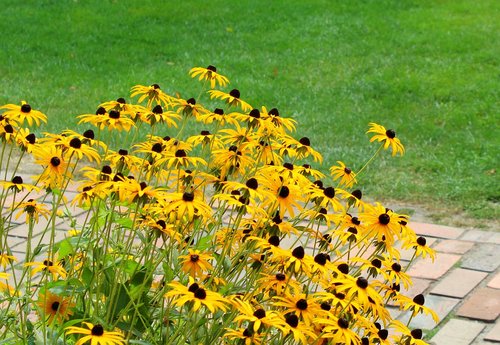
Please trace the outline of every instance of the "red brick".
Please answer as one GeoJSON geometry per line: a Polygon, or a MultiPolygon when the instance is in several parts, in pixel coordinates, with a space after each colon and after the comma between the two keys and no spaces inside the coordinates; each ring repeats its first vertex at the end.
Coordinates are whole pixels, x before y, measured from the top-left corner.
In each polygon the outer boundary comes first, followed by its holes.
{"type": "Polygon", "coordinates": [[[500,289],[500,272],[499,272],[488,282],[487,286],[491,288],[500,289]]]}
{"type": "Polygon", "coordinates": [[[449,273],[444,279],[440,280],[439,284],[432,289],[430,293],[434,294],[452,297],[463,298],[483,280],[487,275],[487,273],[483,272],[464,269],[460,268],[456,268],[449,273]]]}
{"type": "Polygon", "coordinates": [[[414,263],[407,273],[413,277],[429,279],[438,279],[444,275],[461,257],[461,256],[453,254],[439,253],[436,258],[433,264],[431,258],[421,259],[414,263]]]}
{"type": "Polygon", "coordinates": [[[439,252],[458,254],[464,254],[474,246],[473,242],[458,240],[442,240],[432,248],[439,252]]]}
{"type": "Polygon", "coordinates": [[[500,313],[500,289],[483,288],[475,291],[458,310],[457,315],[473,319],[486,321],[490,322],[496,320],[500,313]]]}
{"type": "Polygon", "coordinates": [[[409,225],[418,235],[425,236],[450,239],[456,239],[462,235],[465,230],[453,227],[438,225],[424,223],[412,222],[409,225]]]}

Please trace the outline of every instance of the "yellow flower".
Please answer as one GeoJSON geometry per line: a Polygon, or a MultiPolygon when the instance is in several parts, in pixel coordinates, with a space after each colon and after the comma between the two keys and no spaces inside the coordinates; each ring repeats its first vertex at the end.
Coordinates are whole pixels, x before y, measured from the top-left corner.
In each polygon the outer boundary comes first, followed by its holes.
{"type": "Polygon", "coordinates": [[[241,325],[241,322],[246,321],[253,324],[253,332],[258,332],[261,326],[262,325],[270,327],[282,324],[282,320],[279,318],[279,314],[275,311],[269,310],[267,311],[260,307],[254,308],[248,301],[244,301],[236,299],[233,303],[238,311],[239,311],[239,315],[232,320],[240,325],[241,325]]]}
{"type": "Polygon", "coordinates": [[[198,67],[193,68],[189,71],[190,77],[194,78],[198,76],[198,80],[205,80],[210,81],[210,86],[212,89],[215,87],[216,83],[223,87],[227,85],[229,82],[228,78],[222,75],[217,73],[216,67],[210,65],[206,68],[198,67]]]}
{"type": "Polygon", "coordinates": [[[190,274],[190,276],[195,277],[203,275],[203,273],[213,269],[212,265],[207,261],[214,258],[207,254],[202,253],[198,250],[188,249],[189,255],[180,255],[179,257],[182,261],[182,270],[190,274]]]}
{"type": "Polygon", "coordinates": [[[53,145],[46,145],[37,147],[34,153],[36,163],[44,167],[45,168],[41,175],[37,177],[44,186],[53,189],[63,187],[64,182],[71,177],[71,173],[68,170],[69,165],[63,156],[62,152],[53,145]]]}
{"type": "Polygon", "coordinates": [[[93,324],[87,322],[83,322],[86,328],[71,326],[65,328],[66,332],[66,335],[74,334],[78,334],[83,335],[74,345],[82,345],[90,341],[90,345],[125,345],[126,343],[124,336],[120,332],[114,331],[105,331],[102,325],[98,324],[93,325],[93,324]]]}
{"type": "Polygon", "coordinates": [[[16,176],[10,181],[12,182],[4,181],[0,181],[0,185],[5,188],[8,189],[13,189],[17,192],[20,192],[24,190],[30,192],[34,190],[39,192],[40,188],[30,184],[25,184],[22,177],[20,176],[16,176]]]}
{"type": "Polygon", "coordinates": [[[27,121],[29,126],[32,126],[34,122],[38,127],[41,122],[47,123],[47,116],[39,111],[33,109],[29,104],[22,100],[21,106],[13,104],[8,104],[0,107],[0,109],[8,109],[3,114],[4,117],[10,120],[12,120],[21,124],[25,121],[27,121]]]}
{"type": "Polygon", "coordinates": [[[165,106],[170,106],[173,102],[173,98],[163,92],[158,84],[154,84],[150,86],[137,85],[131,88],[131,97],[140,96],[137,103],[140,103],[146,99],[147,99],[147,107],[150,108],[154,102],[159,105],[163,104],[165,106]]]}
{"type": "Polygon", "coordinates": [[[29,199],[25,202],[22,202],[13,207],[15,210],[19,210],[15,217],[16,220],[20,218],[24,214],[26,214],[26,223],[33,221],[38,224],[40,215],[41,216],[47,219],[51,212],[47,208],[47,206],[43,203],[38,203],[33,199],[29,199]]]}
{"type": "Polygon", "coordinates": [[[40,293],[39,298],[37,304],[39,306],[40,310],[41,317],[49,324],[55,321],[58,322],[62,322],[70,317],[73,313],[71,309],[73,308],[75,304],[71,302],[69,298],[54,294],[47,290],[45,293],[40,293]]]}
{"type": "Polygon", "coordinates": [[[165,294],[165,297],[173,297],[173,303],[177,306],[182,306],[190,302],[194,311],[199,310],[203,306],[210,310],[210,312],[214,313],[218,310],[226,311],[228,308],[226,299],[216,292],[207,290],[195,283],[194,283],[187,287],[178,282],[173,282],[168,284],[172,289],[165,294]]]}
{"type": "Polygon", "coordinates": [[[49,272],[52,276],[53,280],[57,280],[59,276],[64,279],[68,276],[66,271],[60,262],[53,262],[51,259],[47,259],[42,262],[31,262],[25,263],[25,266],[36,266],[31,272],[32,276],[39,272],[49,272]]]}
{"type": "Polygon", "coordinates": [[[436,324],[439,322],[439,318],[437,314],[431,309],[425,306],[424,305],[425,301],[425,297],[421,294],[417,295],[412,299],[399,293],[395,298],[401,309],[406,310],[412,310],[412,317],[415,317],[419,313],[423,313],[427,315],[431,315],[436,324]]]}
{"type": "Polygon", "coordinates": [[[404,249],[408,249],[412,248],[415,249],[415,256],[425,258],[428,256],[432,259],[433,263],[434,262],[436,254],[436,253],[433,249],[428,246],[427,247],[427,242],[425,238],[423,237],[418,237],[417,239],[404,244],[403,247],[404,249]]]}
{"type": "Polygon", "coordinates": [[[350,168],[346,167],[344,163],[340,161],[338,161],[337,160],[338,166],[332,166],[330,169],[330,173],[332,176],[334,180],[336,180],[340,179],[339,185],[344,186],[348,188],[352,187],[353,185],[357,183],[356,179],[356,175],[350,168]]]}
{"type": "Polygon", "coordinates": [[[231,340],[243,340],[245,345],[262,345],[262,334],[254,332],[248,328],[242,328],[234,329],[226,328],[226,333],[222,336],[231,340]]]}
{"type": "Polygon", "coordinates": [[[360,214],[359,218],[364,225],[367,232],[374,235],[379,242],[384,242],[391,247],[394,242],[395,237],[399,238],[401,235],[401,226],[398,221],[400,216],[392,211],[392,210],[384,208],[379,202],[375,206],[367,205],[365,211],[360,214]]]}
{"type": "Polygon", "coordinates": [[[370,140],[370,142],[376,141],[383,142],[383,148],[385,149],[392,148],[392,157],[399,153],[402,157],[405,151],[404,147],[398,138],[396,138],[396,134],[394,130],[390,129],[386,130],[384,126],[379,125],[375,123],[370,123],[369,125],[370,127],[367,133],[376,133],[370,140]]]}
{"type": "MultiPolygon", "coordinates": [[[[0,266],[1,266],[5,269],[7,266],[13,262],[17,261],[17,259],[13,256],[6,253],[4,253],[0,251],[0,266]]],[[[5,275],[4,279],[6,277],[5,275]]]]}
{"type": "Polygon", "coordinates": [[[283,297],[279,296],[274,297],[277,302],[273,303],[276,306],[285,308],[282,314],[294,313],[298,317],[304,321],[306,325],[311,325],[317,317],[324,315],[325,311],[321,309],[320,305],[317,302],[313,296],[304,294],[285,294],[283,297]]]}
{"type": "Polygon", "coordinates": [[[224,91],[214,90],[209,90],[210,97],[211,99],[215,98],[223,100],[225,100],[228,105],[240,107],[244,111],[249,111],[253,108],[251,105],[244,101],[240,99],[240,91],[237,89],[233,89],[228,93],[222,92],[224,91]]]}

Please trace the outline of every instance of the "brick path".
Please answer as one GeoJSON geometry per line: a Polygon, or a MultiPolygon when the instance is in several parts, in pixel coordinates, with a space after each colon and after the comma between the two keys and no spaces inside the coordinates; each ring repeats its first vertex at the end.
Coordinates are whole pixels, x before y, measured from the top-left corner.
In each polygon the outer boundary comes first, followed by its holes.
{"type": "MultiPolygon", "coordinates": [[[[417,234],[426,237],[428,244],[438,252],[434,263],[429,259],[420,259],[413,264],[408,271],[415,282],[408,292],[402,291],[410,297],[420,293],[424,294],[426,299],[425,305],[435,310],[441,320],[437,327],[430,316],[420,315],[412,320],[410,326],[422,329],[433,335],[429,342],[436,345],[486,345],[500,342],[500,232],[469,230],[423,223],[411,222],[410,224],[417,234]]],[[[25,240],[26,224],[20,224],[9,232],[9,247],[20,260],[24,259],[23,249],[25,240]]],[[[401,313],[398,308],[390,307],[391,314],[401,321],[408,321],[409,316],[408,312],[401,313]]],[[[64,238],[68,225],[60,222],[57,226],[57,239],[64,238]]],[[[408,262],[413,254],[409,251],[402,251],[402,261],[408,262]]],[[[75,217],[83,211],[73,210],[75,217]]],[[[66,195],[70,196],[76,192],[68,191],[66,195]]]]}

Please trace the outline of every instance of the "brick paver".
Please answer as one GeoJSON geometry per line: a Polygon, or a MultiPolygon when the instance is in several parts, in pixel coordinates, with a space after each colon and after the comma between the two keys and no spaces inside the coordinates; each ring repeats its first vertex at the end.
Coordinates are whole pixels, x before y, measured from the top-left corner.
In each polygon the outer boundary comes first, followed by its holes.
{"type": "Polygon", "coordinates": [[[493,328],[487,333],[484,339],[500,343],[500,320],[498,321],[497,321],[493,328]]]}
{"type": "Polygon", "coordinates": [[[442,240],[432,248],[439,252],[440,252],[456,254],[464,254],[474,246],[474,242],[469,241],[455,240],[442,240]]]}
{"type": "Polygon", "coordinates": [[[448,275],[441,280],[439,282],[431,291],[432,294],[434,294],[452,297],[461,298],[465,297],[468,293],[482,281],[488,274],[484,272],[469,270],[468,269],[456,268],[451,271],[448,275]]]}
{"type": "Polygon", "coordinates": [[[496,270],[500,265],[500,245],[494,244],[477,243],[472,249],[463,256],[461,267],[465,268],[483,271],[488,272],[492,272],[496,270]]]}
{"type": "Polygon", "coordinates": [[[500,272],[499,272],[488,282],[487,286],[491,288],[500,289],[500,272]]]}
{"type": "Polygon", "coordinates": [[[462,240],[486,243],[495,244],[500,244],[500,232],[489,231],[471,230],[467,230],[460,239],[462,240]]]}
{"type": "Polygon", "coordinates": [[[473,292],[472,294],[458,310],[457,315],[473,319],[491,322],[496,320],[500,313],[500,290],[488,288],[482,288],[473,292]]]}
{"type": "Polygon", "coordinates": [[[423,259],[419,259],[407,272],[410,276],[415,277],[427,279],[431,279],[435,280],[441,277],[459,261],[461,257],[460,255],[443,253],[439,253],[434,262],[434,264],[430,258],[423,259]]]}
{"type": "Polygon", "coordinates": [[[439,238],[452,239],[458,239],[462,234],[466,230],[453,227],[438,225],[423,223],[415,222],[411,222],[410,225],[417,234],[421,236],[427,236],[439,238]]]}
{"type": "Polygon", "coordinates": [[[447,322],[431,340],[432,343],[438,345],[469,345],[480,333],[483,329],[484,325],[478,322],[466,320],[456,319],[452,319],[448,322],[447,322]]]}

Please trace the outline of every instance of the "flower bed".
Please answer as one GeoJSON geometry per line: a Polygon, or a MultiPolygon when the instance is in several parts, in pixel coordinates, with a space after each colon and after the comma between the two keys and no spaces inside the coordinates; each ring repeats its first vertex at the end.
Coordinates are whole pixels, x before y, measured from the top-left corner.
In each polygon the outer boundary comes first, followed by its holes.
{"type": "Polygon", "coordinates": [[[132,87],[131,97],[138,101],[129,103],[123,98],[101,104],[95,113],[79,115],[79,122],[94,127],[81,134],[69,129],[60,134],[34,135],[35,128],[48,118],[26,103],[4,105],[0,120],[2,188],[0,230],[0,342],[54,344],[297,344],[424,344],[421,330],[412,330],[390,316],[387,306],[390,301],[414,315],[421,312],[438,317],[424,305],[424,296],[405,296],[399,287],[412,284],[397,248],[414,250],[414,257],[435,255],[410,227],[409,218],[379,204],[365,203],[357,183],[367,165],[385,149],[403,156],[404,148],[393,130],[374,123],[369,124],[370,141],[381,144],[356,172],[341,162],[321,169],[322,155],[312,147],[310,138],[293,138],[297,121],[282,115],[276,108],[255,108],[243,100],[237,88],[228,93],[214,88],[225,88],[230,81],[212,66],[192,69],[189,74],[204,83],[198,99],[169,95],[158,85],[132,87]],[[27,221],[25,261],[12,254],[8,239],[17,219],[27,221]],[[30,184],[16,173],[23,156],[31,156],[43,170],[30,184]],[[72,228],[62,240],[56,236],[60,217],[72,228]],[[77,185],[77,196],[67,198],[69,185],[77,185]],[[77,218],[71,211],[76,208],[84,210],[77,218]],[[201,126],[205,129],[194,135],[191,130],[201,126]],[[200,98],[212,107],[200,105],[200,98]],[[32,236],[41,229],[41,238],[32,236]]]}

